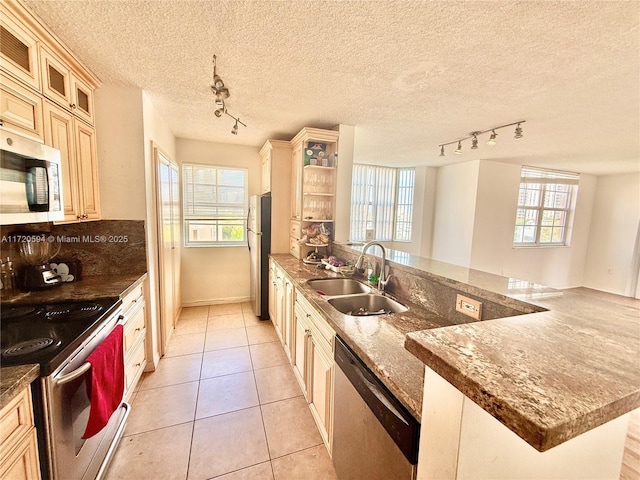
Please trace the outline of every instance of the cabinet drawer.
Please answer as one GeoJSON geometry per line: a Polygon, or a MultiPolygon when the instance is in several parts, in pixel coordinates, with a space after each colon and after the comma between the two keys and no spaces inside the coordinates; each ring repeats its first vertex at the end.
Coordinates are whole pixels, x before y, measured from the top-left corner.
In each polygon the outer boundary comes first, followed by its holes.
{"type": "Polygon", "coordinates": [[[43,128],[43,106],[42,99],[39,95],[15,82],[4,75],[0,75],[0,119],[4,127],[9,130],[44,141],[43,128]]]}
{"type": "Polygon", "coordinates": [[[300,259],[304,258],[303,253],[305,246],[299,244],[296,238],[290,237],[290,252],[295,258],[300,259]]]}
{"type": "Polygon", "coordinates": [[[38,453],[36,429],[32,427],[26,438],[24,438],[17,448],[11,450],[7,456],[0,463],[0,478],[8,480],[40,480],[40,467],[38,453]]]}
{"type": "Polygon", "coordinates": [[[125,372],[125,392],[129,392],[136,384],[142,374],[146,364],[145,357],[145,342],[143,338],[139,343],[135,344],[134,350],[126,357],[125,372]]]}
{"type": "Polygon", "coordinates": [[[293,220],[290,223],[290,237],[292,237],[298,240],[301,238],[301,222],[293,220]]]}
{"type": "Polygon", "coordinates": [[[124,350],[125,358],[129,351],[134,345],[139,337],[145,334],[145,312],[144,305],[140,303],[140,308],[133,312],[132,313],[131,317],[127,318],[124,329],[124,350]]]}
{"type": "Polygon", "coordinates": [[[8,404],[4,407],[0,413],[0,443],[2,446],[2,451],[6,453],[10,451],[29,431],[34,425],[32,410],[30,387],[27,387],[8,404]]]}
{"type": "Polygon", "coordinates": [[[131,312],[128,312],[140,302],[145,300],[142,298],[143,292],[143,286],[142,282],[138,285],[122,299],[123,314],[125,317],[131,312]]]}

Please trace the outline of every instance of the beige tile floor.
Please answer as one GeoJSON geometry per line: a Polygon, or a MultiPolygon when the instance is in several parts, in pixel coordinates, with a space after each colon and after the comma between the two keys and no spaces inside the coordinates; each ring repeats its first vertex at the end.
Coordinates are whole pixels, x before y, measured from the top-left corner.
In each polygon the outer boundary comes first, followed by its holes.
{"type": "Polygon", "coordinates": [[[283,349],[270,322],[259,321],[253,314],[249,303],[184,308],[165,355],[155,371],[144,376],[132,400],[132,411],[123,437],[107,474],[107,480],[125,479],[140,480],[188,479],[331,480],[336,478],[332,464],[283,349]]]}

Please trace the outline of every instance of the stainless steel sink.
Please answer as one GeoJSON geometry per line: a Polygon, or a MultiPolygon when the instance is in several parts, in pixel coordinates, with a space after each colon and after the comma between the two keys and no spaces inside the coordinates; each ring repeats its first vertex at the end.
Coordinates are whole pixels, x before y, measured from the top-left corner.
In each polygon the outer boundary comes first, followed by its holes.
{"type": "Polygon", "coordinates": [[[350,278],[328,278],[326,279],[322,279],[308,280],[308,285],[319,293],[328,296],[338,296],[372,292],[373,289],[358,281],[350,278]]]}
{"type": "Polygon", "coordinates": [[[343,314],[355,316],[365,316],[406,312],[408,308],[386,296],[374,294],[361,294],[357,295],[351,295],[327,299],[332,306],[343,314]]]}

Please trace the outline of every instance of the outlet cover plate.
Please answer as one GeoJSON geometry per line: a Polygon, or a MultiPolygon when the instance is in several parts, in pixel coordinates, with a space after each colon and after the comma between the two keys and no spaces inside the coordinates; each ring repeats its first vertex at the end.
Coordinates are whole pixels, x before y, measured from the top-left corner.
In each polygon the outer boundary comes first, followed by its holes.
{"type": "Polygon", "coordinates": [[[457,311],[477,320],[481,320],[482,303],[476,300],[467,297],[457,293],[456,300],[456,311],[457,311]]]}

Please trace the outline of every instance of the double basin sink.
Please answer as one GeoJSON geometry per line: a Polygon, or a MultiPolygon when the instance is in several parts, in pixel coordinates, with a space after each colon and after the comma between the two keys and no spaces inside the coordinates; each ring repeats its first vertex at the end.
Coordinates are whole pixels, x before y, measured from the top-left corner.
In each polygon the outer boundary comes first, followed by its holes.
{"type": "Polygon", "coordinates": [[[327,297],[328,303],[334,308],[343,314],[353,316],[366,316],[406,312],[408,308],[388,297],[378,293],[372,288],[354,279],[348,278],[328,278],[324,279],[316,279],[308,280],[308,285],[318,293],[327,297]]]}

